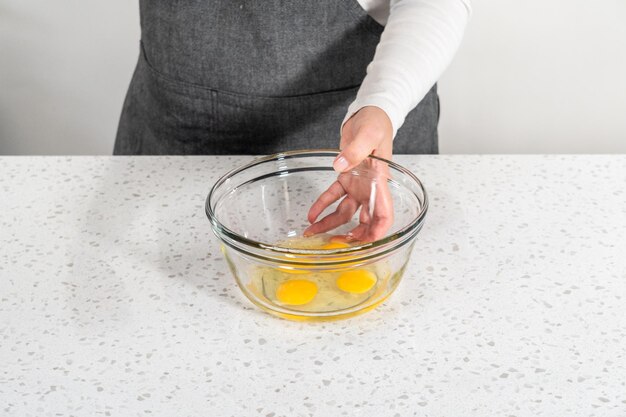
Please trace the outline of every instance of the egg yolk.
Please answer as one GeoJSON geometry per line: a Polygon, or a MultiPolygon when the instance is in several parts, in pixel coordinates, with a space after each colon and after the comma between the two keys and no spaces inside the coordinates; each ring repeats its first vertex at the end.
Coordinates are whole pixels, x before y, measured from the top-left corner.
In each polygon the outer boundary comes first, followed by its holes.
{"type": "Polygon", "coordinates": [[[360,270],[356,270],[346,271],[339,276],[336,282],[337,287],[343,291],[356,294],[362,294],[370,290],[375,285],[377,278],[375,274],[367,270],[360,270]]]}
{"type": "Polygon", "coordinates": [[[336,249],[340,249],[349,248],[350,246],[349,244],[341,242],[331,242],[322,246],[321,249],[327,250],[336,249]]]}
{"type": "MultiPolygon", "coordinates": [[[[331,242],[321,246],[321,249],[327,250],[336,249],[340,249],[349,248],[350,246],[349,244],[342,242],[331,242]]],[[[351,259],[350,256],[338,256],[334,255],[333,258],[338,261],[347,261],[351,259]]],[[[326,271],[329,272],[336,272],[336,270],[330,269],[326,271]]]]}
{"type": "Polygon", "coordinates": [[[318,291],[316,283],[306,280],[290,280],[282,283],[278,288],[276,292],[276,297],[281,303],[292,305],[301,305],[306,304],[313,300],[318,291]]]}

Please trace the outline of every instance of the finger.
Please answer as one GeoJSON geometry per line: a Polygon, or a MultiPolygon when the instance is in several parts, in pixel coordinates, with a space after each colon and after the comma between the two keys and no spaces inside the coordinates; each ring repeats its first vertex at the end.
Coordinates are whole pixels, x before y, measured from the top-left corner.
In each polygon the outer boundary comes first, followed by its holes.
{"type": "Polygon", "coordinates": [[[327,190],[323,192],[313,204],[310,209],[307,216],[309,223],[313,223],[322,212],[329,206],[338,200],[346,194],[346,193],[342,185],[336,180],[327,190]]]}
{"type": "Polygon", "coordinates": [[[332,243],[348,243],[352,240],[353,240],[351,236],[347,234],[345,235],[337,235],[331,236],[329,240],[331,244],[332,243]]]}
{"type": "Polygon", "coordinates": [[[369,209],[369,205],[366,203],[361,206],[360,211],[359,220],[360,224],[347,233],[350,240],[354,241],[358,241],[362,240],[362,237],[366,234],[369,227],[370,220],[369,209]]]}
{"type": "Polygon", "coordinates": [[[304,234],[305,237],[320,233],[324,233],[350,221],[350,220],[359,207],[359,203],[348,196],[340,203],[335,212],[331,213],[312,225],[305,229],[304,234]]]}
{"type": "Polygon", "coordinates": [[[357,226],[349,232],[347,236],[349,241],[361,241],[363,236],[367,233],[367,230],[369,226],[368,224],[360,224],[357,226]]]}
{"type": "Polygon", "coordinates": [[[387,233],[393,223],[394,216],[393,211],[393,201],[386,181],[382,182],[379,182],[378,191],[373,214],[369,222],[369,226],[366,233],[361,236],[361,240],[368,242],[377,240],[383,238],[387,233]]]}
{"type": "Polygon", "coordinates": [[[378,129],[371,128],[364,126],[358,129],[354,134],[353,138],[342,150],[333,163],[333,168],[338,172],[344,172],[355,167],[370,155],[377,147],[382,140],[384,136],[378,129]]]}
{"type": "Polygon", "coordinates": [[[362,224],[368,224],[371,222],[370,207],[369,203],[364,203],[361,208],[360,211],[359,222],[362,224]]]}

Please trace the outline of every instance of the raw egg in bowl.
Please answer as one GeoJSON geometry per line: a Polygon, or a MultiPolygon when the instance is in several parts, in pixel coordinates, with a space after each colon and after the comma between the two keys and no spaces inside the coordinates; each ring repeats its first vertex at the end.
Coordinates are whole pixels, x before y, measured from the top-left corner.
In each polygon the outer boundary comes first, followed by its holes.
{"type": "MultiPolygon", "coordinates": [[[[287,319],[316,321],[346,318],[372,309],[385,300],[396,288],[403,274],[428,209],[427,195],[419,179],[407,169],[390,161],[372,156],[355,168],[341,175],[365,185],[362,189],[371,194],[371,201],[375,201],[375,193],[386,193],[393,211],[392,219],[383,234],[374,240],[349,238],[362,218],[359,212],[336,228],[312,235],[303,233],[310,225],[306,215],[317,198],[338,179],[332,165],[338,150],[305,150],[277,154],[257,159],[226,174],[215,183],[206,200],[205,210],[233,275],[243,293],[256,305],[267,312],[287,319]]],[[[341,202],[341,198],[323,210],[319,219],[333,212],[341,202]]]]}

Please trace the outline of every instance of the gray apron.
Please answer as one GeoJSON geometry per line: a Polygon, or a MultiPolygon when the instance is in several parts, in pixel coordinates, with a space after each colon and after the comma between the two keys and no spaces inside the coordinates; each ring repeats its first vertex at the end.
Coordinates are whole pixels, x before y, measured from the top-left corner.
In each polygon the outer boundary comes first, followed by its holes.
{"type": "MultiPolygon", "coordinates": [[[[366,73],[366,67],[373,58],[383,27],[371,18],[355,0],[140,0],[142,40],[140,44],[140,56],[125,100],[113,154],[266,154],[295,149],[338,148],[340,124],[366,73]]],[[[438,98],[435,85],[418,106],[407,117],[394,142],[394,153],[437,153],[438,98]]]]}

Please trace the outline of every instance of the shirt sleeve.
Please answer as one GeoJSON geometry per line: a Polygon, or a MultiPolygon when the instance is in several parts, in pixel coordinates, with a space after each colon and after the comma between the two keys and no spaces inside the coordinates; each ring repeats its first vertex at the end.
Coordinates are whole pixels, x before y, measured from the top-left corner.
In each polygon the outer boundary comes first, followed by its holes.
{"type": "Polygon", "coordinates": [[[388,19],[375,53],[373,60],[367,67],[367,73],[354,101],[350,104],[342,125],[357,111],[366,106],[376,106],[385,111],[392,123],[394,136],[403,123],[407,114],[417,105],[436,82],[450,63],[460,44],[468,20],[471,14],[471,7],[468,0],[391,0],[388,19]]]}

